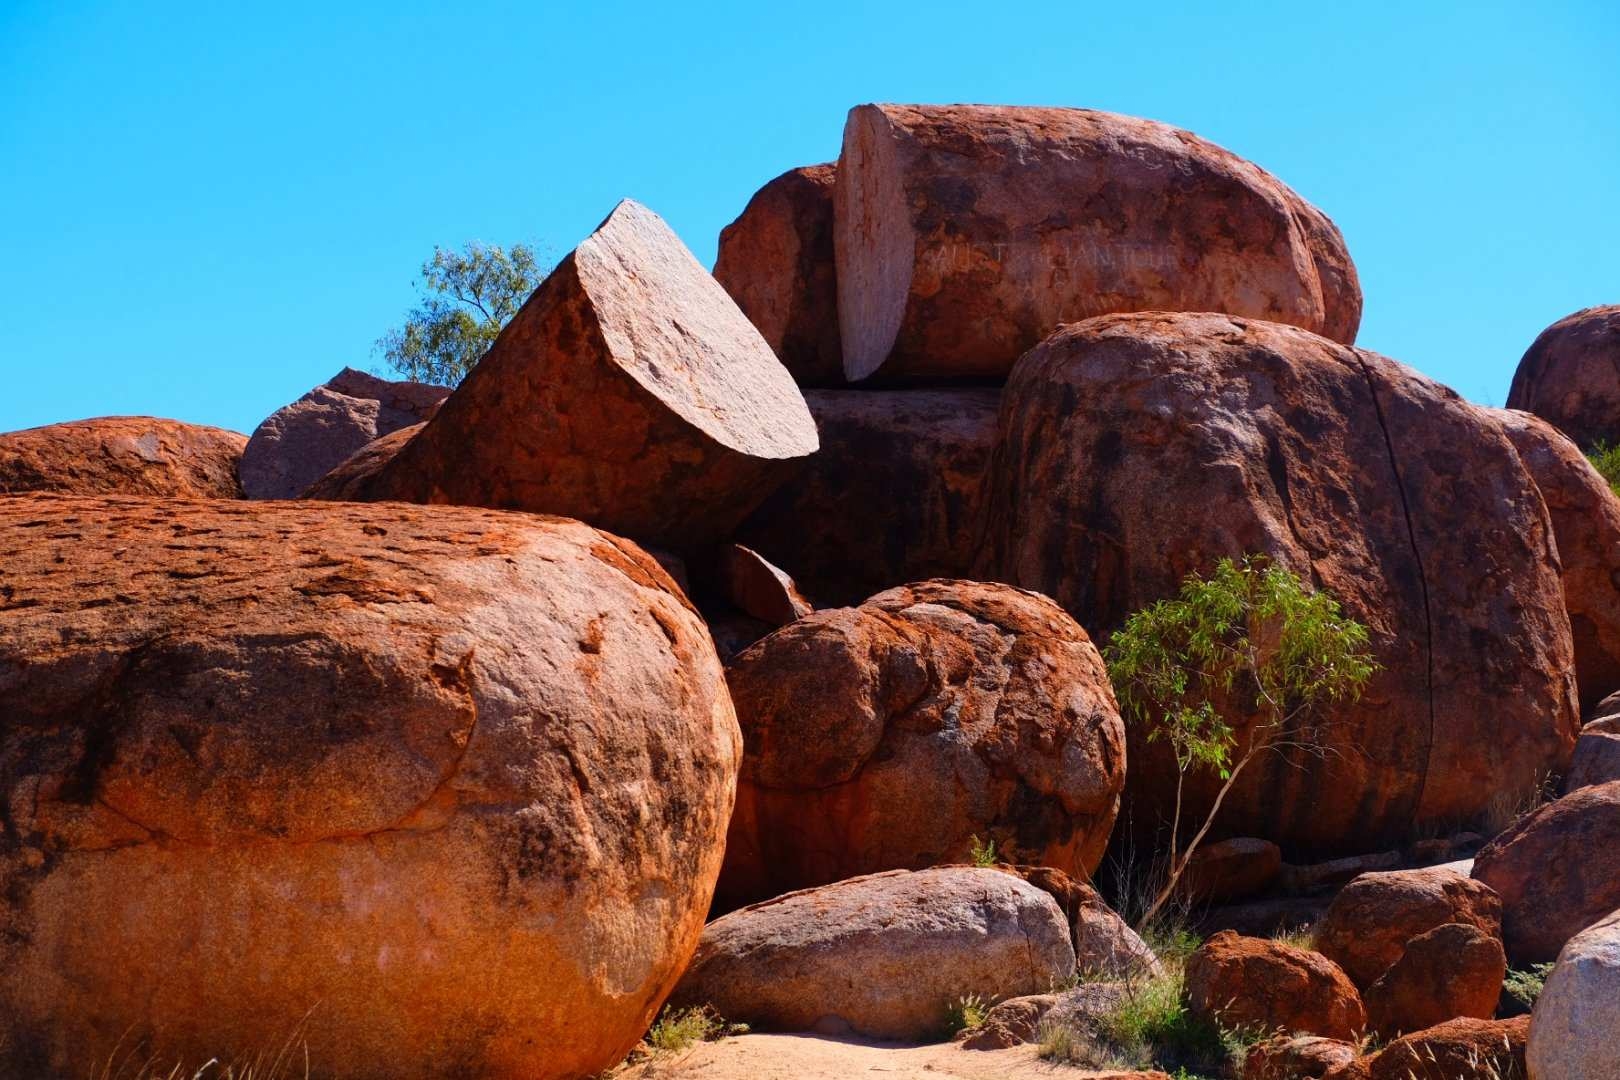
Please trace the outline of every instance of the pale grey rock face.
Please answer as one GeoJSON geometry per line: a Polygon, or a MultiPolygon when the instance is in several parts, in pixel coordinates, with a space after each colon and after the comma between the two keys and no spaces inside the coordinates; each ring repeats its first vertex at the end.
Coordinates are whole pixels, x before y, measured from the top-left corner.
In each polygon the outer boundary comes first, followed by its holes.
{"type": "Polygon", "coordinates": [[[787,895],[731,913],[706,926],[696,955],[671,1000],[674,1005],[711,1004],[723,1017],[767,1030],[854,1033],[873,1038],[920,1041],[943,1035],[949,1007],[966,994],[998,999],[1046,992],[1071,974],[1075,963],[1067,922],[1050,895],[1010,874],[989,868],[948,867],[870,875],[787,895]]]}
{"type": "Polygon", "coordinates": [[[1566,791],[1620,780],[1620,732],[1583,730],[1577,741],[1570,769],[1565,784],[1566,791]]]}
{"type": "Polygon", "coordinates": [[[1536,1005],[1532,1017],[1526,1054],[1532,1077],[1562,1080],[1620,1080],[1620,910],[1572,938],[1564,947],[1536,1005]]]}

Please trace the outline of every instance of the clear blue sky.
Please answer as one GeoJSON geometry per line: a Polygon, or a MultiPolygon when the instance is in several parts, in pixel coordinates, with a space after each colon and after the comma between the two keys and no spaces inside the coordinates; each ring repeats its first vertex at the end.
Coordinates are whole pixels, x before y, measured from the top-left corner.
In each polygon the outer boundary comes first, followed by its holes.
{"type": "Polygon", "coordinates": [[[0,430],[105,413],[151,413],[245,430],[344,365],[373,366],[372,343],[412,304],[414,270],[435,244],[527,240],[564,254],[625,195],[661,212],[704,262],[712,262],[717,234],[761,183],[788,167],[835,157],[846,109],[866,100],[1084,105],[1151,117],[1191,129],[1274,171],[1339,222],[1359,267],[1367,303],[1360,343],[1408,362],[1479,401],[1501,405],[1517,357],[1546,323],[1587,304],[1620,302],[1620,6],[1609,0],[1519,4],[944,3],[879,5],[349,2],[246,4],[0,0],[0,430]]]}

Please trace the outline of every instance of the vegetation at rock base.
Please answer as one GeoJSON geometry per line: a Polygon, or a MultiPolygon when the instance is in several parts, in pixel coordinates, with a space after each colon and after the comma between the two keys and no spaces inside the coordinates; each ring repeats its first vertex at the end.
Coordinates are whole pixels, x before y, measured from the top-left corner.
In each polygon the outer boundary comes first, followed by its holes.
{"type": "Polygon", "coordinates": [[[1551,963],[1532,964],[1528,969],[1509,969],[1504,977],[1503,986],[1504,991],[1527,1010],[1533,1009],[1543,989],[1545,981],[1550,975],[1555,965],[1551,963]]]}
{"type": "Polygon", "coordinates": [[[747,1025],[726,1023],[710,1006],[697,1006],[684,1009],[666,1009],[649,1030],[644,1040],[648,1053],[673,1052],[683,1050],[697,1043],[748,1033],[747,1025]]]}
{"type": "Polygon", "coordinates": [[[1585,451],[1587,458],[1615,492],[1620,496],[1620,446],[1601,440],[1585,451]]]}
{"type": "Polygon", "coordinates": [[[958,998],[948,1009],[946,1025],[948,1032],[953,1035],[961,1031],[974,1029],[982,1025],[987,1017],[992,1004],[981,995],[973,993],[958,998]]]}
{"type": "Polygon", "coordinates": [[[499,333],[545,276],[533,249],[520,243],[507,248],[474,242],[457,251],[435,247],[433,254],[422,266],[418,286],[421,302],[407,314],[404,325],[389,331],[376,344],[386,363],[411,381],[457,386],[483,356],[499,333]]]}
{"type": "Polygon", "coordinates": [[[1122,709],[1131,720],[1147,725],[1149,742],[1167,741],[1173,751],[1178,771],[1166,879],[1141,920],[1149,925],[1173,894],[1193,852],[1210,830],[1224,801],[1245,768],[1264,753],[1298,751],[1321,756],[1327,751],[1312,722],[1319,704],[1355,699],[1377,667],[1367,649],[1368,629],[1343,614],[1336,599],[1326,591],[1311,589],[1298,575],[1258,554],[1221,560],[1209,576],[1187,575],[1177,597],[1160,601],[1132,615],[1112,637],[1105,658],[1122,709]],[[1184,847],[1180,845],[1184,787],[1194,769],[1215,771],[1223,783],[1204,821],[1184,847]],[[1255,718],[1243,740],[1221,716],[1217,701],[1255,718]]]}

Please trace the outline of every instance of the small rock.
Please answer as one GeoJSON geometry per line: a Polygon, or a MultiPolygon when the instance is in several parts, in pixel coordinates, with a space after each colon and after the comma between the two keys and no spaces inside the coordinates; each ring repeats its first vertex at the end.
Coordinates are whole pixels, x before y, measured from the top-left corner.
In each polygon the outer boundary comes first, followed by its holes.
{"type": "Polygon", "coordinates": [[[1572,792],[1580,788],[1620,781],[1620,733],[1591,729],[1589,725],[1578,737],[1570,768],[1565,781],[1565,792],[1572,792]]]}
{"type": "Polygon", "coordinates": [[[1276,879],[1282,865],[1281,849],[1275,844],[1260,838],[1234,838],[1203,845],[1195,849],[1178,884],[1180,893],[1188,903],[1199,904],[1226,902],[1245,898],[1261,892],[1276,879]]]}
{"type": "Polygon", "coordinates": [[[1250,1047],[1244,1059],[1242,1080],[1320,1080],[1331,1075],[1340,1075],[1357,1061],[1357,1049],[1353,1043],[1316,1036],[1279,1035],[1250,1047]]]}

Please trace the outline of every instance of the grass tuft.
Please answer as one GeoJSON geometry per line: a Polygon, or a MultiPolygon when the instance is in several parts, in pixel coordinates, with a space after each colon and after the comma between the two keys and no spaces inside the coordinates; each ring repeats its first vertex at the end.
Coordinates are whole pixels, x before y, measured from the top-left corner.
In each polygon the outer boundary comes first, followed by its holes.
{"type": "Polygon", "coordinates": [[[994,867],[998,861],[998,854],[994,838],[982,842],[976,834],[970,837],[970,847],[969,852],[972,865],[982,868],[994,867]]]}
{"type": "Polygon", "coordinates": [[[729,1024],[720,1017],[711,1006],[703,1005],[676,1010],[667,1008],[648,1031],[644,1041],[650,1053],[668,1053],[682,1051],[700,1042],[711,1041],[729,1036],[748,1033],[748,1026],[739,1024],[729,1024]]]}

